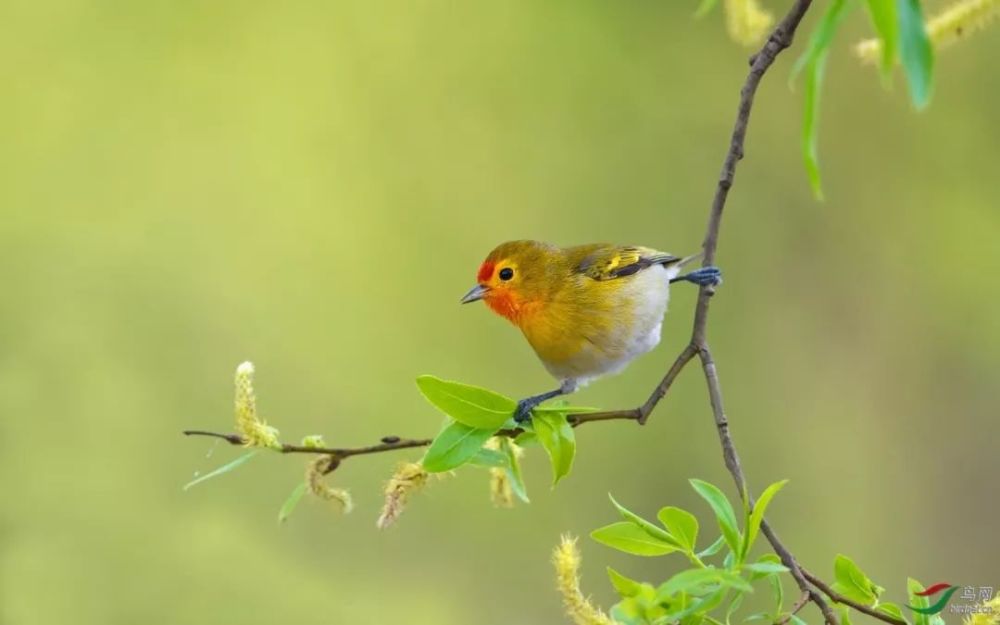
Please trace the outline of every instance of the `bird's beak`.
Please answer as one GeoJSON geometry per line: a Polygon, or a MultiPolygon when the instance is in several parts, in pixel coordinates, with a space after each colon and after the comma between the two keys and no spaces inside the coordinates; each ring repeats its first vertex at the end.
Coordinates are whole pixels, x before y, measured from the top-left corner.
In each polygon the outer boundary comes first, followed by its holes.
{"type": "Polygon", "coordinates": [[[489,287],[482,285],[476,285],[460,299],[460,303],[464,304],[476,301],[482,299],[486,293],[490,290],[489,287]]]}

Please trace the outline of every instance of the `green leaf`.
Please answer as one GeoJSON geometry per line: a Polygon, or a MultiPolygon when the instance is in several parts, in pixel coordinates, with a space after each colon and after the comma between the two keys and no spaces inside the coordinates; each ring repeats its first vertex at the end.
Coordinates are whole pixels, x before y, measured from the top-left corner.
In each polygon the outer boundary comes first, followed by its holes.
{"type": "Polygon", "coordinates": [[[784,573],[790,570],[782,564],[768,561],[760,562],[746,564],[742,565],[740,570],[749,571],[755,574],[751,579],[759,579],[770,575],[784,573]]]}
{"type": "Polygon", "coordinates": [[[875,609],[878,611],[903,621],[909,623],[908,619],[904,615],[901,607],[897,604],[889,602],[885,602],[878,605],[875,609]]]}
{"type": "Polygon", "coordinates": [[[507,468],[509,464],[507,455],[497,450],[485,448],[481,448],[468,462],[473,465],[488,468],[507,468]]]}
{"type": "Polygon", "coordinates": [[[707,613],[719,606],[728,592],[728,588],[723,586],[704,596],[691,600],[685,595],[681,595],[680,609],[676,609],[666,614],[660,623],[667,625],[680,620],[681,625],[685,625],[702,622],[707,613]]]}
{"type": "Polygon", "coordinates": [[[884,589],[874,584],[851,559],[839,553],[835,559],[834,567],[835,581],[832,588],[847,598],[869,606],[875,603],[884,589]]]}
{"type": "Polygon", "coordinates": [[[523,447],[533,445],[538,443],[537,434],[533,431],[526,430],[517,435],[514,439],[515,444],[523,447]]]}
{"type": "Polygon", "coordinates": [[[534,428],[540,442],[545,449],[549,456],[552,468],[554,486],[571,471],[576,449],[574,430],[568,422],[565,414],[557,412],[534,413],[532,420],[534,428]]]}
{"type": "Polygon", "coordinates": [[[305,493],[308,485],[303,481],[291,492],[282,505],[279,511],[278,522],[282,523],[288,519],[305,493]]]}
{"type": "Polygon", "coordinates": [[[737,527],[735,514],[729,501],[719,488],[710,483],[696,479],[688,480],[694,489],[711,507],[716,516],[720,529],[727,544],[734,553],[739,553],[740,542],[740,533],[737,527]]]}
{"type": "Polygon", "coordinates": [[[704,558],[712,556],[718,553],[726,543],[724,536],[721,536],[707,548],[696,554],[700,558],[704,558]]]}
{"type": "Polygon", "coordinates": [[[934,59],[932,46],[927,34],[919,0],[897,0],[897,10],[900,56],[908,84],[911,100],[918,110],[926,107],[931,98],[934,59]]]}
{"type": "Polygon", "coordinates": [[[520,461],[510,440],[506,437],[500,438],[500,449],[507,457],[508,463],[507,472],[512,490],[517,497],[524,503],[530,503],[523,478],[520,461]]]}
{"type": "Polygon", "coordinates": [[[252,450],[238,457],[230,462],[192,480],[183,486],[182,490],[186,491],[194,486],[213,478],[222,475],[235,469],[248,461],[257,454],[259,450],[252,450]]]}
{"type": "Polygon", "coordinates": [[[757,500],[750,515],[749,521],[745,530],[745,534],[742,553],[745,559],[753,545],[759,532],[761,523],[763,520],[766,509],[775,495],[789,480],[783,480],[769,485],[757,500]]]}
{"type": "Polygon", "coordinates": [[[731,588],[744,592],[753,592],[752,586],[745,580],[738,575],[719,569],[709,567],[703,568],[689,569],[676,574],[658,587],[656,597],[659,602],[670,601],[676,594],[702,595],[720,588],[731,588]]]}
{"type": "Polygon", "coordinates": [[[736,593],[726,609],[725,616],[725,622],[729,623],[733,615],[741,605],[746,594],[747,593],[736,593]]]}
{"type": "Polygon", "coordinates": [[[696,546],[699,525],[696,517],[689,512],[679,508],[669,506],[659,509],[658,518],[676,542],[687,552],[693,552],[696,546]]]}
{"type": "Polygon", "coordinates": [[[621,574],[609,566],[607,572],[611,583],[620,596],[624,598],[633,597],[639,594],[641,587],[640,583],[621,574]]]}
{"type": "Polygon", "coordinates": [[[851,612],[847,605],[838,605],[837,604],[837,608],[840,615],[840,619],[841,625],[852,625],[851,612]]]}
{"type": "Polygon", "coordinates": [[[652,537],[672,545],[677,549],[681,549],[682,545],[673,535],[629,510],[617,502],[613,496],[609,493],[609,499],[624,519],[631,522],[639,527],[652,537]]]}
{"type": "Polygon", "coordinates": [[[544,405],[535,407],[532,411],[533,413],[542,412],[559,412],[567,415],[591,413],[600,411],[600,408],[582,406],[562,405],[544,405]]]}
{"type": "Polygon", "coordinates": [[[633,555],[648,556],[656,556],[668,554],[678,550],[674,544],[655,538],[634,523],[626,521],[611,524],[595,530],[591,533],[591,537],[596,541],[605,545],[633,555]]]}
{"type": "MultiPolygon", "coordinates": [[[[808,625],[805,620],[793,613],[790,617],[790,622],[794,625],[808,625]]],[[[850,625],[849,621],[841,620],[842,625],[850,625]]]]}
{"type": "Polygon", "coordinates": [[[806,51],[797,59],[792,71],[792,81],[801,71],[806,70],[806,85],[805,89],[802,134],[802,153],[811,187],[818,200],[823,198],[821,178],[819,169],[817,144],[819,107],[821,88],[827,56],[831,42],[841,21],[846,14],[846,9],[852,5],[845,0],[832,0],[811,35],[806,51]]]}
{"type": "Polygon", "coordinates": [[[783,602],[783,589],[782,578],[777,575],[772,575],[766,578],[771,588],[773,599],[774,597],[775,606],[773,614],[777,615],[782,612],[783,602]]]}
{"type": "Polygon", "coordinates": [[[474,428],[460,422],[451,422],[437,435],[427,451],[422,461],[424,468],[429,472],[441,472],[450,470],[462,465],[475,457],[487,440],[494,435],[495,430],[474,428]]]}
{"type": "Polygon", "coordinates": [[[512,416],[517,404],[514,400],[486,389],[451,381],[447,381],[428,374],[417,377],[416,383],[420,391],[429,402],[456,421],[473,428],[498,430],[512,416]]]}
{"type": "Polygon", "coordinates": [[[898,26],[895,0],[866,0],[867,9],[874,28],[881,43],[881,57],[880,68],[883,80],[887,85],[891,74],[896,56],[898,44],[898,26]]]}

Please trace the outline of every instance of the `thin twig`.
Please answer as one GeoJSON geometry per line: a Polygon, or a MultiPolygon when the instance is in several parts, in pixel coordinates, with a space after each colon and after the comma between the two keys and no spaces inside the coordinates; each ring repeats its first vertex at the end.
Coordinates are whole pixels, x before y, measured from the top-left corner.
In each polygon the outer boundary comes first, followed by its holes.
{"type": "Polygon", "coordinates": [[[808,592],[803,592],[790,611],[774,622],[774,625],[784,625],[806,605],[811,600],[811,594],[808,592]]]}
{"type": "MultiPolygon", "coordinates": [[[[431,443],[433,439],[403,439],[396,437],[384,437],[380,444],[354,448],[336,448],[283,444],[276,451],[283,453],[295,453],[324,454],[343,459],[353,456],[370,454],[426,446],[431,443]]],[[[187,436],[203,436],[219,438],[235,445],[242,445],[246,442],[240,435],[198,430],[186,430],[182,433],[187,436]]]]}
{"type": "Polygon", "coordinates": [[[803,574],[809,582],[829,597],[834,602],[850,606],[856,610],[872,617],[893,625],[906,625],[906,621],[898,619],[890,615],[859,603],[841,595],[834,590],[822,580],[805,569],[801,569],[803,574]]]}

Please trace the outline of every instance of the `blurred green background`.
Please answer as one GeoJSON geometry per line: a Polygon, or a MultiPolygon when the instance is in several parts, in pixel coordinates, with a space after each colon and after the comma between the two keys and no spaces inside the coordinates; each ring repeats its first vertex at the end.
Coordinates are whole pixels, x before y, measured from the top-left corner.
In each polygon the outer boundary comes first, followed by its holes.
{"type": "MultiPolygon", "coordinates": [[[[441,421],[412,384],[421,372],[486,385],[516,397],[549,388],[551,381],[516,330],[480,306],[458,306],[482,258],[497,242],[526,236],[566,244],[605,240],[689,253],[698,250],[749,54],[727,39],[719,12],[696,22],[693,2],[585,1],[463,3],[434,0],[309,2],[67,1],[7,2],[0,6],[0,75],[6,88],[0,102],[0,259],[5,293],[0,304],[0,620],[3,624],[274,623],[549,624],[563,622],[548,557],[561,532],[583,535],[615,518],[606,493],[646,515],[669,503],[707,512],[686,484],[690,476],[716,481],[731,493],[698,368],[687,369],[646,428],[602,423],[580,430],[576,472],[551,492],[546,461],[536,448],[526,461],[532,505],[504,511],[490,507],[486,473],[470,468],[418,495],[396,527],[375,530],[383,482],[408,452],[349,461],[333,478],[355,494],[358,510],[345,518],[313,501],[280,528],[276,510],[303,473],[303,458],[269,456],[184,493],[181,484],[239,454],[239,450],[179,435],[184,427],[231,430],[233,370],[245,358],[255,361],[260,410],[290,440],[321,432],[332,445],[368,445],[384,435],[429,436],[441,421]]],[[[832,53],[823,107],[821,154],[828,200],[812,200],[799,157],[800,97],[785,82],[816,10],[796,45],[764,81],[723,228],[719,258],[727,279],[713,305],[710,329],[734,434],[754,489],[791,477],[769,513],[781,536],[807,566],[829,578],[835,553],[848,553],[899,602],[907,578],[997,587],[997,374],[1000,369],[999,210],[996,201],[1000,40],[990,31],[940,56],[935,100],[928,112],[913,113],[898,75],[892,92],[850,55],[849,44],[868,32],[867,20],[856,10],[832,53]]],[[[584,391],[577,402],[611,408],[635,405],[649,391],[688,336],[695,290],[677,287],[660,349],[584,391]]],[[[634,577],[664,579],[679,562],[625,557],[584,539],[584,587],[606,606],[613,598],[602,569],[607,563],[634,577]]]]}

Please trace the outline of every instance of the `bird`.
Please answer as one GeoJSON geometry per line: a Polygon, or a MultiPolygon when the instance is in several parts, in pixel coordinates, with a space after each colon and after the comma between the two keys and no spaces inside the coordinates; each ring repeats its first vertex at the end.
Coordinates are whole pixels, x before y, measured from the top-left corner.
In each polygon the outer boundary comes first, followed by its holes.
{"type": "Polygon", "coordinates": [[[721,271],[715,266],[706,266],[681,276],[681,269],[702,254],[680,257],[646,247],[601,243],[564,247],[534,240],[516,240],[503,243],[491,251],[478,269],[476,285],[459,300],[463,304],[482,300],[487,307],[519,328],[548,372],[560,382],[557,389],[527,397],[518,402],[513,417],[518,424],[530,420],[532,410],[547,400],[572,393],[599,377],[620,372],[637,357],[653,349],[660,341],[662,321],[668,305],[670,284],[684,280],[701,286],[721,284],[721,271]]]}

